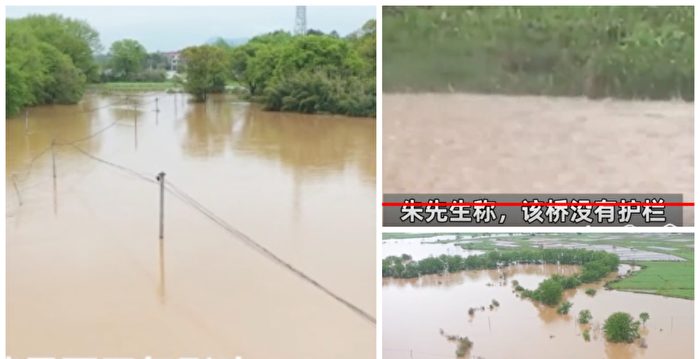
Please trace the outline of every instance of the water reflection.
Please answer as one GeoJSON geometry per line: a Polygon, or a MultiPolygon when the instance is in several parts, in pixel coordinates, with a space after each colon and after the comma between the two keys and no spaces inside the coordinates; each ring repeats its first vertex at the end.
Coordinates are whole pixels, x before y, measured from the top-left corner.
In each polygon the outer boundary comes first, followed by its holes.
{"type": "Polygon", "coordinates": [[[326,295],[257,254],[182,201],[166,201],[167,238],[157,244],[158,218],[157,186],[91,158],[71,145],[57,145],[52,156],[49,145],[53,139],[66,144],[78,139],[77,147],[102,159],[150,176],[165,169],[178,185],[218,215],[347,300],[373,314],[375,306],[374,177],[374,120],[328,116],[279,116],[225,96],[214,97],[206,104],[188,102],[186,95],[156,93],[127,97],[89,95],[76,106],[45,106],[30,110],[30,134],[25,134],[23,117],[7,120],[7,252],[8,354],[24,358],[40,352],[52,354],[139,357],[150,355],[173,357],[189,353],[205,353],[212,356],[238,355],[267,358],[282,357],[371,357],[375,351],[375,328],[326,295]],[[53,154],[56,160],[56,179],[53,175],[53,154]],[[272,346],[269,338],[279,338],[272,346]]]}
{"type": "Polygon", "coordinates": [[[213,96],[205,103],[190,103],[186,110],[185,117],[186,130],[182,145],[185,154],[190,156],[199,157],[214,157],[223,154],[228,148],[233,140],[231,134],[234,121],[245,120],[240,117],[234,115],[233,109],[237,107],[229,102],[225,96],[220,95],[218,96],[213,96]]]}
{"type": "Polygon", "coordinates": [[[192,156],[207,157],[221,154],[229,147],[236,155],[255,156],[278,162],[292,170],[295,176],[303,178],[309,175],[313,177],[357,169],[366,180],[374,181],[375,169],[375,121],[339,116],[297,114],[265,111],[258,105],[240,102],[228,96],[218,95],[206,103],[191,103],[185,115],[186,130],[182,146],[185,154],[192,156]]]}
{"type": "Polygon", "coordinates": [[[165,269],[164,246],[164,241],[161,237],[159,240],[159,275],[158,294],[161,304],[165,304],[165,299],[166,295],[165,288],[165,269]]]}

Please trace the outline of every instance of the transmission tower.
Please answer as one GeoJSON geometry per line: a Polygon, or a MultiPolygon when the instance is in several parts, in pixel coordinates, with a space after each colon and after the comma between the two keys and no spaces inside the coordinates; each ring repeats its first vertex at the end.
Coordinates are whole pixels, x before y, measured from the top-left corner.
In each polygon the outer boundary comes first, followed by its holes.
{"type": "Polygon", "coordinates": [[[294,34],[297,35],[302,35],[306,34],[306,6],[296,6],[296,12],[295,23],[294,34]]]}

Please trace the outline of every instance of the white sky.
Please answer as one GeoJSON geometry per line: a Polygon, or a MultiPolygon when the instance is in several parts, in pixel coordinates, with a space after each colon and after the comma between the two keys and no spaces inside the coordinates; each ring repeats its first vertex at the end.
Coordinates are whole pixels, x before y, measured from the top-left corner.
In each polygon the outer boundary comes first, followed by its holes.
{"type": "MultiPolygon", "coordinates": [[[[291,6],[228,7],[216,6],[170,6],[166,7],[142,6],[126,6],[122,7],[108,6],[58,6],[54,7],[40,6],[7,6],[6,13],[7,18],[15,18],[34,13],[43,14],[57,13],[69,17],[85,20],[100,33],[100,39],[105,50],[115,41],[126,38],[136,39],[149,51],[169,51],[203,43],[215,37],[234,38],[246,38],[280,29],[292,31],[294,27],[295,7],[291,6]]],[[[344,36],[361,27],[367,20],[375,18],[375,8],[371,6],[354,7],[328,6],[308,6],[307,11],[307,28],[329,32],[333,30],[344,36]]]]}

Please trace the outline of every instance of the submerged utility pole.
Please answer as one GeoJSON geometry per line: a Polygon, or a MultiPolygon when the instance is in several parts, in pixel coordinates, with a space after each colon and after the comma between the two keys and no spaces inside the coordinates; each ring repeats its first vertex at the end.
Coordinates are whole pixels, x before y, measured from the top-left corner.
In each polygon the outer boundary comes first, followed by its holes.
{"type": "Polygon", "coordinates": [[[57,182],[56,171],[55,150],[55,138],[53,138],[51,144],[52,161],[53,173],[53,195],[54,213],[56,216],[57,212],[57,182]]]}
{"type": "Polygon", "coordinates": [[[160,185],[160,216],[159,239],[163,240],[164,236],[164,195],[165,173],[160,171],[156,178],[160,185]]]}
{"type": "Polygon", "coordinates": [[[22,202],[21,195],[19,189],[17,185],[16,178],[16,174],[13,173],[11,177],[13,182],[14,188],[15,189],[18,200],[20,206],[22,206],[23,203],[22,202]]]}
{"type": "Polygon", "coordinates": [[[138,148],[137,128],[137,105],[138,104],[134,103],[134,140],[135,150],[139,149],[138,148]]]}
{"type": "Polygon", "coordinates": [[[52,139],[51,146],[52,158],[53,176],[55,182],[56,176],[56,171],[55,154],[54,147],[55,143],[55,139],[52,139]]]}
{"type": "Polygon", "coordinates": [[[155,99],[156,110],[154,111],[159,112],[158,102],[159,100],[157,96],[155,99]]]}

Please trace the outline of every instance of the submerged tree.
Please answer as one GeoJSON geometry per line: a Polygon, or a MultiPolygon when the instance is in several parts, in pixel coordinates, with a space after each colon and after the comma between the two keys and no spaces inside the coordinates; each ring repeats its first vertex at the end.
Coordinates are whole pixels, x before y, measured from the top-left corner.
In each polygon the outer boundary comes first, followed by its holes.
{"type": "Polygon", "coordinates": [[[647,312],[642,312],[639,317],[643,325],[645,325],[646,321],[649,320],[650,316],[647,312]]]}
{"type": "Polygon", "coordinates": [[[592,318],[592,315],[590,311],[586,309],[579,311],[579,313],[578,322],[581,324],[588,324],[592,318]]]}
{"type": "Polygon", "coordinates": [[[568,314],[568,313],[570,309],[573,305],[571,302],[567,301],[566,301],[562,303],[561,303],[557,310],[557,313],[563,315],[568,314]]]}
{"type": "Polygon", "coordinates": [[[148,54],[146,50],[138,41],[130,39],[124,39],[113,43],[110,48],[111,64],[111,68],[114,73],[114,77],[123,80],[132,80],[136,73],[143,71],[146,65],[148,54]]]}
{"type": "Polygon", "coordinates": [[[183,56],[185,64],[186,81],[184,85],[186,91],[194,96],[196,100],[200,102],[205,101],[209,93],[215,93],[224,91],[226,83],[227,63],[226,51],[216,46],[206,45],[186,48],[183,52],[183,56]]]}
{"type": "Polygon", "coordinates": [[[639,337],[639,322],[635,321],[632,316],[627,313],[621,312],[616,312],[609,316],[604,325],[604,331],[607,340],[611,342],[625,342],[630,343],[639,337]]]}

